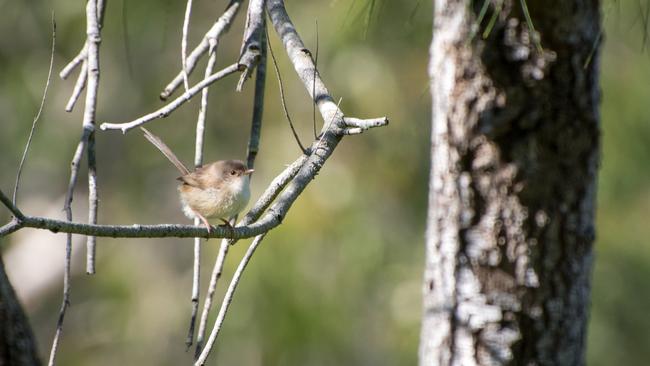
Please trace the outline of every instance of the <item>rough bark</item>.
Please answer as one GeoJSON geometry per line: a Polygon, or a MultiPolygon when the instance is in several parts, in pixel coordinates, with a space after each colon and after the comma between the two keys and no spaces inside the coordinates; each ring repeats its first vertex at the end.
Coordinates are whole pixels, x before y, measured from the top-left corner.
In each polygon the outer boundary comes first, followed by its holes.
{"type": "Polygon", "coordinates": [[[531,31],[526,23],[521,1],[493,1],[483,25],[500,2],[503,6],[487,40],[472,32],[483,1],[435,0],[433,40],[431,46],[430,78],[433,103],[430,190],[427,226],[423,321],[420,348],[420,365],[584,365],[586,332],[593,254],[595,194],[599,151],[599,69],[600,13],[598,0],[526,0],[537,33],[531,31]],[[538,38],[543,49],[535,46],[538,38]]]}
{"type": "Polygon", "coordinates": [[[14,291],[6,275],[1,256],[0,259],[0,366],[32,366],[41,364],[38,357],[35,341],[27,319],[17,299],[14,291]]]}

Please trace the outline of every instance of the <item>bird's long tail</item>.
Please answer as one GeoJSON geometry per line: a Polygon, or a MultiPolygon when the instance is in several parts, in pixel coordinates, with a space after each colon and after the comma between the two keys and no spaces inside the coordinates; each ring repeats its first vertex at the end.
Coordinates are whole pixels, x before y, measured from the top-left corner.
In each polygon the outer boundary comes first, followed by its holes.
{"type": "Polygon", "coordinates": [[[143,127],[140,127],[144,134],[144,137],[156,147],[157,147],[162,154],[180,171],[183,176],[189,174],[190,172],[187,167],[183,164],[166,144],[159,138],[143,127]]]}

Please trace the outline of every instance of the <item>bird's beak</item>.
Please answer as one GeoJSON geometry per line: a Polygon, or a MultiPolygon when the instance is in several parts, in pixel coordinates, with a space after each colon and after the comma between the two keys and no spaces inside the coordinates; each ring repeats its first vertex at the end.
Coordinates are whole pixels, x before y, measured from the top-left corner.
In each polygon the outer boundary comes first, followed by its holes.
{"type": "Polygon", "coordinates": [[[249,170],[245,170],[243,174],[245,175],[249,175],[253,173],[254,171],[254,169],[247,169],[249,170]]]}

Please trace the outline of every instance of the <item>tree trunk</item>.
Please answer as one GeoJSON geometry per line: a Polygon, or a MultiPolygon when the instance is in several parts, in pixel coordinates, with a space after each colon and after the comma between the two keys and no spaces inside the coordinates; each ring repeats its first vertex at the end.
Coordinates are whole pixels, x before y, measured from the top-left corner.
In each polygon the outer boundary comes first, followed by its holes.
{"type": "Polygon", "coordinates": [[[454,0],[435,0],[433,41],[431,47],[430,75],[433,107],[430,186],[427,227],[423,322],[420,349],[420,365],[584,365],[586,331],[593,255],[595,198],[599,148],[599,45],[601,36],[599,0],[493,0],[479,30],[475,24],[484,1],[454,0]],[[482,34],[495,9],[499,14],[486,40],[482,34]],[[536,32],[532,31],[525,19],[524,3],[528,6],[536,32]]]}
{"type": "Polygon", "coordinates": [[[1,256],[0,258],[0,366],[29,366],[40,365],[33,335],[27,319],[15,295],[15,293],[6,275],[1,256]]]}

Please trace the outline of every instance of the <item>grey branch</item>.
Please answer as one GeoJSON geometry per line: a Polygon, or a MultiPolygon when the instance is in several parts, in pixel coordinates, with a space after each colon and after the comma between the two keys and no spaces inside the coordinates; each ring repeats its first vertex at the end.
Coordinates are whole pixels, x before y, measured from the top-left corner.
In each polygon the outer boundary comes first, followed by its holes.
{"type": "Polygon", "coordinates": [[[266,48],[267,40],[266,29],[264,26],[261,38],[260,60],[257,66],[255,85],[254,103],[250,135],[247,150],[247,167],[250,169],[254,168],[254,163],[259,150],[264,103],[264,93],[266,77],[266,71],[267,57],[266,48]]]}
{"type": "Polygon", "coordinates": [[[186,92],[189,88],[188,76],[187,69],[187,65],[186,61],[187,57],[187,41],[189,30],[189,25],[191,14],[192,0],[187,0],[186,8],[183,25],[182,31],[181,48],[182,72],[183,76],[183,81],[186,92]]]}
{"type": "Polygon", "coordinates": [[[21,175],[37,124],[43,110],[50,83],[53,67],[54,55],[56,43],[56,24],[53,12],[52,17],[52,38],[50,58],[48,73],[40,105],[36,115],[33,120],[32,125],[19,165],[17,172],[12,199],[13,204],[16,204],[21,175]]]}
{"type": "MultiPolygon", "coordinates": [[[[206,346],[201,352],[195,364],[202,365],[210,352],[222,324],[243,270],[266,233],[279,225],[297,198],[317,175],[344,135],[360,133],[370,128],[388,125],[387,117],[368,119],[346,118],[323,83],[310,52],[305,47],[288,16],[282,0],[267,0],[266,5],[270,18],[298,75],[320,112],[325,122],[320,134],[298,159],[273,180],[253,207],[235,228],[215,227],[209,232],[204,228],[188,225],[163,224],[155,225],[97,225],[92,221],[88,224],[72,222],[72,214],[69,208],[78,170],[78,163],[85,148],[93,143],[95,104],[88,101],[88,94],[93,94],[96,102],[96,84],[99,77],[97,59],[90,61],[97,52],[91,41],[96,40],[95,47],[99,42],[99,31],[93,33],[89,24],[88,41],[82,53],[86,54],[88,66],[88,88],[83,134],[73,160],[66,207],[67,221],[24,215],[0,190],[0,200],[14,214],[14,218],[0,229],[0,237],[25,227],[36,228],[68,233],[66,252],[68,269],[64,278],[64,298],[51,359],[56,353],[63,315],[69,299],[69,268],[70,234],[77,234],[106,237],[128,237],[229,238],[222,242],[222,250],[215,266],[213,278],[219,276],[228,246],[243,238],[256,237],[239,266],[229,288],[206,346]]],[[[264,5],[264,0],[253,0],[249,8],[249,21],[245,30],[244,47],[249,39],[259,41],[258,55],[253,57],[254,63],[246,63],[244,59],[206,78],[161,109],[130,122],[117,124],[103,123],[100,128],[127,131],[155,119],[165,117],[212,83],[238,71],[251,71],[263,55],[264,19],[259,7],[264,5]],[[262,32],[259,36],[253,36],[257,28],[262,32]],[[257,18],[260,22],[260,27],[254,26],[257,18]]],[[[182,72],[160,95],[163,99],[170,95],[182,82],[183,76],[194,68],[196,61],[208,48],[212,51],[216,45],[219,35],[228,27],[241,2],[232,0],[224,14],[211,30],[217,32],[209,37],[210,31],[199,46],[188,56],[182,72]]],[[[249,145],[248,160],[252,166],[259,142],[259,128],[261,121],[264,78],[265,69],[258,67],[255,110],[249,145]]],[[[96,0],[89,0],[89,7],[96,7],[96,0]]],[[[89,153],[89,162],[94,160],[94,154],[89,153]]],[[[243,55],[251,48],[243,47],[243,55]]],[[[200,333],[200,343],[204,333],[200,333]]],[[[88,15],[90,23],[93,17],[88,15]]]]}
{"type": "MultiPolygon", "coordinates": [[[[201,238],[194,238],[193,280],[192,283],[191,304],[192,308],[191,313],[190,325],[186,339],[186,346],[188,350],[193,343],[196,318],[198,313],[200,290],[200,278],[201,238]]],[[[205,128],[208,106],[209,87],[202,90],[201,100],[196,127],[195,152],[195,157],[194,161],[195,167],[200,167],[203,163],[203,155],[205,128]]],[[[212,74],[216,61],[217,43],[210,47],[208,63],[205,70],[204,77],[205,78],[212,74]]],[[[194,218],[194,226],[199,226],[201,223],[200,219],[194,218]]],[[[184,58],[184,71],[186,66],[184,58]]]]}
{"type": "MultiPolygon", "coordinates": [[[[71,173],[64,206],[66,214],[67,223],[71,224],[73,219],[71,204],[78,175],[80,160],[86,148],[88,154],[89,206],[89,225],[96,225],[98,199],[94,139],[95,119],[99,78],[99,60],[100,26],[104,3],[100,0],[98,5],[98,0],[88,0],[86,7],[86,31],[87,37],[84,47],[79,55],[83,55],[83,63],[87,68],[86,72],[81,72],[79,77],[87,77],[86,83],[87,87],[82,126],[82,134],[71,163],[71,173]]],[[[65,253],[65,264],[63,297],[49,358],[48,365],[53,366],[55,362],[60,340],[64,318],[70,300],[70,276],[72,236],[69,231],[66,238],[65,253]]],[[[95,237],[90,235],[87,239],[87,273],[94,273],[95,237]]],[[[73,61],[72,69],[79,64],[77,57],[73,61]]],[[[22,223],[28,222],[27,216],[22,223]]],[[[80,85],[78,81],[75,89],[80,85]]],[[[73,95],[73,99],[78,98],[73,95]]]]}
{"type": "MultiPolygon", "coordinates": [[[[101,41],[100,28],[100,14],[103,14],[103,1],[98,5],[97,1],[88,1],[87,6],[87,60],[88,68],[86,96],[84,105],[83,124],[83,129],[89,131],[87,148],[88,170],[88,195],[89,205],[88,222],[91,224],[97,224],[98,202],[98,195],[95,150],[95,133],[96,113],[100,74],[99,55],[99,45],[101,41]]],[[[95,261],[96,239],[93,235],[87,238],[87,255],[86,272],[89,274],[95,274],[95,261]]]]}
{"type": "Polygon", "coordinates": [[[81,95],[86,85],[87,79],[87,63],[83,62],[81,69],[71,95],[67,104],[66,103],[65,112],[71,112],[74,108],[75,104],[81,95]]]}
{"type": "MultiPolygon", "coordinates": [[[[308,50],[306,50],[289,19],[282,0],[270,0],[267,4],[275,29],[279,33],[291,60],[307,91],[314,90],[315,100],[324,119],[333,121],[334,128],[324,128],[320,139],[313,142],[308,155],[302,155],[272,182],[253,208],[249,211],[240,224],[233,230],[217,226],[210,234],[205,229],[187,225],[162,224],[158,225],[101,225],[76,223],[39,217],[25,216],[19,220],[15,220],[0,229],[0,234],[5,235],[23,227],[46,229],[55,232],[64,232],[105,237],[194,237],[239,239],[255,236],[266,232],[279,225],[295,200],[319,171],[329,157],[344,134],[348,124],[362,129],[388,125],[388,119],[384,117],[366,120],[351,118],[344,119],[343,115],[324,85],[313,63],[308,50]]],[[[103,124],[102,129],[120,129],[124,132],[151,120],[165,116],[211,83],[239,70],[238,64],[234,64],[204,80],[171,103],[157,111],[132,122],[121,124],[103,124]]]]}
{"type": "Polygon", "coordinates": [[[241,91],[244,83],[251,75],[256,66],[259,62],[261,55],[261,47],[265,24],[264,13],[265,0],[251,0],[249,4],[245,26],[242,47],[240,53],[239,63],[245,67],[245,69],[240,78],[236,90],[241,91]]]}
{"type": "Polygon", "coordinates": [[[80,64],[85,61],[87,53],[87,47],[85,43],[80,51],[62,70],[59,74],[61,79],[66,80],[75,68],[80,64]]]}
{"type": "Polygon", "coordinates": [[[173,111],[189,100],[195,95],[199,93],[202,89],[221,79],[238,71],[241,71],[240,65],[235,63],[211,75],[210,77],[203,80],[191,88],[186,92],[174,100],[158,110],[130,122],[122,123],[102,123],[100,127],[103,130],[120,130],[124,133],[131,129],[142,125],[155,119],[166,117],[173,111]]]}
{"type": "Polygon", "coordinates": [[[280,0],[268,0],[267,5],[267,9],[273,25],[283,44],[290,60],[293,65],[296,72],[310,95],[317,105],[324,121],[333,121],[335,126],[343,126],[342,119],[343,114],[339,109],[331,95],[320,77],[311,56],[311,52],[307,49],[297,32],[287,13],[284,5],[284,1],[280,0]],[[341,116],[338,118],[332,118],[336,116],[341,116]]]}
{"type": "Polygon", "coordinates": [[[291,118],[289,113],[284,94],[284,89],[282,80],[281,76],[273,50],[271,45],[269,42],[268,46],[269,50],[273,63],[273,65],[277,80],[278,80],[279,94],[284,113],[290,127],[290,129],[299,148],[304,154],[306,151],[298,135],[291,118]]]}
{"type": "Polygon", "coordinates": [[[204,304],[199,323],[199,328],[197,333],[195,355],[195,360],[198,359],[201,352],[204,341],[207,326],[208,318],[211,308],[218,281],[221,276],[225,262],[225,258],[231,245],[228,239],[222,239],[217,257],[216,258],[205,299],[204,304]]]}
{"type": "Polygon", "coordinates": [[[204,365],[207,358],[212,349],[222,325],[230,305],[234,296],[235,291],[241,279],[242,274],[257,248],[265,237],[265,233],[260,235],[256,236],[242,259],[235,272],[225,295],[214,325],[205,347],[194,364],[196,366],[204,365]]]}
{"type": "Polygon", "coordinates": [[[194,69],[201,56],[206,53],[209,49],[214,47],[223,33],[227,31],[238,11],[241,5],[242,0],[231,0],[223,15],[217,20],[209,31],[205,35],[197,47],[186,57],[186,69],[181,71],[164,89],[160,95],[160,100],[165,100],[183,83],[184,71],[189,75],[194,69]]]}

